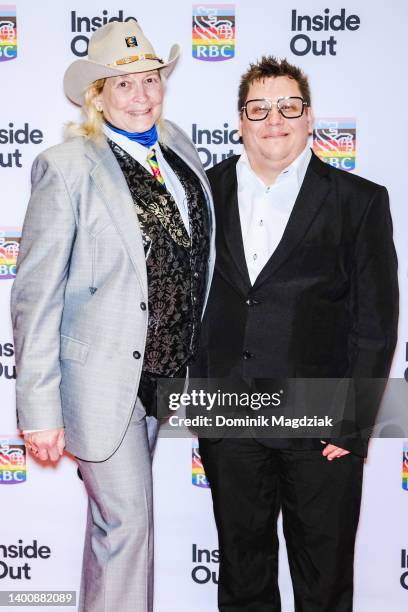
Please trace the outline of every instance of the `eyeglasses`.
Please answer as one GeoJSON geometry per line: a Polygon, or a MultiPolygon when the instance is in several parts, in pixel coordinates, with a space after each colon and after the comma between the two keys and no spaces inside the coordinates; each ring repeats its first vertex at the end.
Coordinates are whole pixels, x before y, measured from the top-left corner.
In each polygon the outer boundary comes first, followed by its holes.
{"type": "Polygon", "coordinates": [[[279,98],[274,102],[269,98],[248,100],[245,105],[241,107],[241,111],[245,110],[245,113],[249,121],[260,121],[266,119],[273,106],[276,106],[280,114],[287,119],[297,118],[302,116],[305,108],[309,104],[300,97],[288,96],[279,98]]]}

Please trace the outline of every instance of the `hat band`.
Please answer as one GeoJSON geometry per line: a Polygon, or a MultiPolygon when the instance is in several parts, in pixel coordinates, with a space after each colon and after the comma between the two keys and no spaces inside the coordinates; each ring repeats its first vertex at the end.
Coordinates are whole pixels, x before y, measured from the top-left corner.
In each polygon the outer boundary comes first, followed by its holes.
{"type": "Polygon", "coordinates": [[[165,62],[153,54],[149,53],[145,53],[147,54],[136,55],[124,57],[117,60],[112,63],[106,65],[109,66],[119,66],[127,64],[136,62],[142,60],[156,60],[162,64],[165,62]]]}

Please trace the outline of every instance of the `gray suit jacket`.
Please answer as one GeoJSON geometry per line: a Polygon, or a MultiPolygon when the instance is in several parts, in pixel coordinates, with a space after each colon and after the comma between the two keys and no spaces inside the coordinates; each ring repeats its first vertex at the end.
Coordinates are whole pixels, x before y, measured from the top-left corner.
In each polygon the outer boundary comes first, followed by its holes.
{"type": "MultiPolygon", "coordinates": [[[[46,150],[34,162],[32,173],[32,193],[26,214],[11,301],[17,371],[17,410],[20,430],[65,427],[67,450],[84,460],[103,461],[117,449],[125,432],[136,400],[146,340],[148,312],[140,307],[148,301],[145,258],[141,233],[131,195],[115,157],[105,140],[100,145],[80,137],[46,150]]],[[[194,146],[181,129],[166,120],[167,143],[197,174],[206,193],[211,227],[213,227],[213,206],[209,184],[194,146]]],[[[213,232],[208,271],[207,297],[214,264],[214,236],[213,232]]]]}

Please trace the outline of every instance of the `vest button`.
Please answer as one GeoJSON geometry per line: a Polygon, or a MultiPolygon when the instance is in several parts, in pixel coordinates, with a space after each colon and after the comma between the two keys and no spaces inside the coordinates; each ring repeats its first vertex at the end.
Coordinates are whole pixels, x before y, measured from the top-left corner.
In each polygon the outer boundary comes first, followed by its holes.
{"type": "Polygon", "coordinates": [[[141,302],[140,305],[141,310],[144,311],[146,310],[146,304],[145,302],[141,302]]]}
{"type": "Polygon", "coordinates": [[[253,356],[253,354],[248,351],[244,351],[243,354],[243,356],[244,360],[248,360],[252,358],[253,356]]]}
{"type": "Polygon", "coordinates": [[[142,354],[138,351],[134,351],[133,353],[133,357],[136,359],[140,359],[141,355],[142,354]]]}
{"type": "Polygon", "coordinates": [[[197,278],[199,277],[199,273],[198,272],[194,272],[194,278],[198,279],[197,278]]]}

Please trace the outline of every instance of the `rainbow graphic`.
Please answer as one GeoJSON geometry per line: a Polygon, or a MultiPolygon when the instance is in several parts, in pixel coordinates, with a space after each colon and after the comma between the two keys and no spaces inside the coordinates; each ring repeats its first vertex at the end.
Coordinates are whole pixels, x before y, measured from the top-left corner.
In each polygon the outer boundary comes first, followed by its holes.
{"type": "Polygon", "coordinates": [[[199,452],[198,440],[194,437],[192,441],[192,485],[202,488],[209,488],[209,483],[206,477],[199,452]]]}
{"type": "Polygon", "coordinates": [[[16,275],[16,263],[19,250],[21,235],[21,230],[18,228],[0,227],[0,280],[9,279],[14,279],[16,275]]]}
{"type": "Polygon", "coordinates": [[[13,484],[20,484],[26,481],[26,451],[24,441],[20,438],[4,437],[0,437],[0,484],[8,485],[13,484]]]}
{"type": "Polygon", "coordinates": [[[9,61],[17,57],[17,34],[16,13],[16,9],[15,5],[0,5],[0,62],[5,61],[9,61]]]}
{"type": "Polygon", "coordinates": [[[356,120],[352,118],[319,118],[315,120],[313,134],[313,149],[317,156],[324,162],[346,171],[350,171],[355,168],[356,156],[356,120]]]}
{"type": "Polygon", "coordinates": [[[193,58],[204,61],[224,61],[233,58],[235,54],[235,5],[231,4],[194,4],[192,18],[192,54],[193,58]]]}
{"type": "Polygon", "coordinates": [[[406,491],[408,491],[408,441],[404,441],[403,444],[402,465],[402,489],[406,491]]]}

